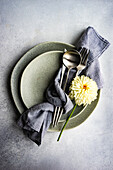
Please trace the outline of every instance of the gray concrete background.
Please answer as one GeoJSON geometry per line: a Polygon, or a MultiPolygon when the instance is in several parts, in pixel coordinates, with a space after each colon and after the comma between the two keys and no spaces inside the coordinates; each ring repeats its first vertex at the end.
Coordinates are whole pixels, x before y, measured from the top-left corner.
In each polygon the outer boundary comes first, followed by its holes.
{"type": "Polygon", "coordinates": [[[0,170],[75,170],[113,170],[113,107],[112,103],[113,97],[113,55],[113,0],[58,0],[21,0],[0,0],[0,170]],[[74,44],[81,33],[89,25],[94,27],[97,31],[111,43],[111,45],[107,51],[100,58],[101,67],[104,77],[105,82],[98,105],[91,116],[81,125],[71,130],[65,131],[60,142],[58,144],[56,141],[58,133],[47,133],[40,148],[23,134],[16,124],[19,115],[11,97],[9,81],[11,72],[15,64],[24,53],[36,44],[46,41],[59,41],[74,44]]]}

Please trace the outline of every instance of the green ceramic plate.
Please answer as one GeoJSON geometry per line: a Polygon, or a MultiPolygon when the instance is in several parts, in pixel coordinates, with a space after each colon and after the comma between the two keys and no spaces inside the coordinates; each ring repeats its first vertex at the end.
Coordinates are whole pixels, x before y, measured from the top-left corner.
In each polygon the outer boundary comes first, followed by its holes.
{"type": "MultiPolygon", "coordinates": [[[[28,65],[25,69],[22,75],[20,88],[21,94],[22,99],[27,108],[29,108],[36,104],[42,103],[42,102],[46,101],[45,98],[45,92],[47,88],[52,81],[55,77],[55,76],[62,64],[62,58],[63,52],[61,51],[49,51],[51,52],[42,53],[44,54],[40,55],[30,62],[28,65]]],[[[75,111],[72,117],[70,118],[72,118],[78,114],[79,114],[86,108],[82,106],[78,106],[75,111]]],[[[62,116],[60,120],[61,121],[62,121],[66,120],[67,116],[70,114],[68,113],[63,115],[62,116]]]]}
{"type": "MultiPolygon", "coordinates": [[[[67,44],[59,42],[47,42],[39,44],[38,45],[34,47],[30,50],[21,58],[20,59],[15,66],[12,72],[11,79],[11,91],[13,98],[15,104],[19,112],[21,113],[25,111],[26,107],[22,100],[20,93],[20,80],[23,72],[26,66],[34,59],[38,56],[46,52],[51,51],[64,51],[65,47],[68,50],[75,48],[75,47],[69,44],[67,44]]],[[[75,127],[79,125],[83,122],[85,121],[95,108],[98,102],[100,94],[100,90],[98,93],[98,97],[92,104],[87,106],[82,113],[77,115],[75,118],[71,119],[66,127],[66,129],[74,128],[75,127]]],[[[54,128],[50,127],[49,130],[52,131],[59,131],[61,128],[63,124],[62,122],[59,122],[58,126],[54,128]]]]}

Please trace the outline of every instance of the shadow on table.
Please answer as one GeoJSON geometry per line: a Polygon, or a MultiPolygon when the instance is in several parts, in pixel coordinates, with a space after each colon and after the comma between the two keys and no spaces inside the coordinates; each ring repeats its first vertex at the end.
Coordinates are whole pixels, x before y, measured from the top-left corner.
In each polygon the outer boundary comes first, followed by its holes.
{"type": "Polygon", "coordinates": [[[74,40],[70,43],[76,47],[76,45],[82,35],[86,29],[84,29],[77,35],[76,39],[72,39],[74,40]]]}
{"type": "Polygon", "coordinates": [[[19,119],[20,115],[20,114],[15,104],[12,96],[10,84],[11,76],[13,69],[14,68],[16,64],[19,60],[28,50],[32,48],[33,47],[25,47],[27,48],[23,50],[22,49],[21,54],[20,54],[14,58],[16,59],[14,60],[13,61],[10,65],[12,66],[8,69],[8,70],[6,74],[8,74],[4,77],[6,77],[5,81],[7,82],[5,83],[8,96],[13,109],[15,114],[13,115],[14,121],[17,121],[19,119]]]}

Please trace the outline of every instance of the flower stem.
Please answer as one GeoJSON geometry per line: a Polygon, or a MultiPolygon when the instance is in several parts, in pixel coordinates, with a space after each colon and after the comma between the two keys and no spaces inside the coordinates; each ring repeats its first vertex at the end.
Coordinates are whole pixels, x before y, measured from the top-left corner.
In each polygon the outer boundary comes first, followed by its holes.
{"type": "Polygon", "coordinates": [[[67,119],[64,125],[61,130],[57,140],[58,142],[60,140],[62,133],[64,130],[69,120],[73,114],[77,106],[77,104],[76,104],[73,109],[71,113],[67,119]]]}

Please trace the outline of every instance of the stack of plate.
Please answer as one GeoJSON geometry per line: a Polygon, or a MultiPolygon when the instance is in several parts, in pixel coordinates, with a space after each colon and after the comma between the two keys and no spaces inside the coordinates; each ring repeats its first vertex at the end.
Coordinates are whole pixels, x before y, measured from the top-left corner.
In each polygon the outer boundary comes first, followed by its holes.
{"type": "MultiPolygon", "coordinates": [[[[16,106],[18,110],[21,114],[28,108],[36,104],[42,103],[42,102],[46,101],[45,96],[45,91],[48,86],[55,77],[55,76],[62,64],[62,56],[64,49],[70,50],[76,47],[72,46],[72,45],[59,42],[44,42],[46,43],[39,44],[26,53],[17,63],[14,68],[11,77],[11,92],[16,106]]],[[[100,92],[99,90],[97,99],[90,105],[83,107],[81,106],[76,109],[66,128],[67,129],[73,128],[79,125],[87,119],[88,117],[92,112],[98,103],[100,92]]],[[[62,115],[61,119],[58,124],[54,129],[50,126],[49,130],[52,131],[59,131],[61,128],[69,113],[65,114],[67,115],[62,115]]]]}

